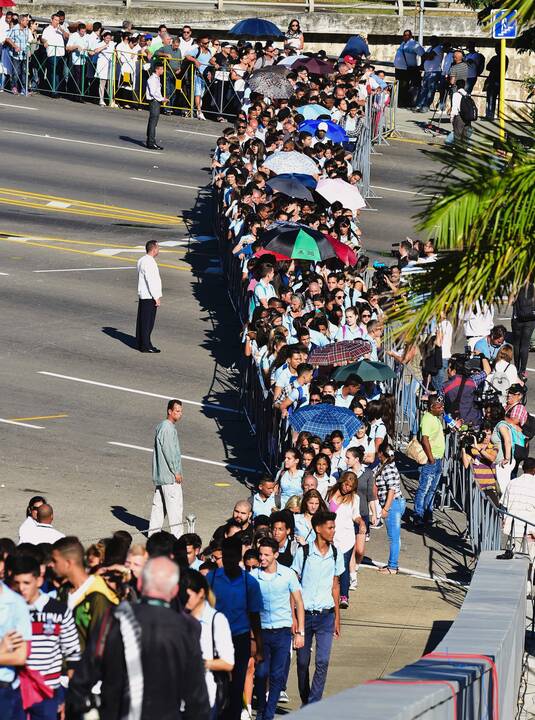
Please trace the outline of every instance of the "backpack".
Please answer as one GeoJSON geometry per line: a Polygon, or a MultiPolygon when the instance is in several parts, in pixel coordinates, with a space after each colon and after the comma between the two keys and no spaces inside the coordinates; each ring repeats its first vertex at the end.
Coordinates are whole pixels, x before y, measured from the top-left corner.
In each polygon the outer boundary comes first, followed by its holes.
{"type": "Polygon", "coordinates": [[[533,284],[529,284],[522,287],[519,292],[513,306],[515,319],[516,319],[522,322],[535,321],[535,288],[533,284]]]}
{"type": "MultiPolygon", "coordinates": [[[[310,547],[307,543],[306,545],[302,546],[303,552],[303,562],[300,575],[301,581],[302,582],[304,576],[304,572],[307,559],[309,558],[310,547]]],[[[338,552],[336,547],[332,543],[331,546],[333,553],[334,565],[336,569],[336,564],[338,552]]]]}
{"type": "MultiPolygon", "coordinates": [[[[494,389],[499,392],[501,396],[505,397],[506,393],[510,386],[511,382],[509,378],[505,372],[498,372],[494,373],[491,384],[494,389]]],[[[506,366],[506,371],[510,364],[510,363],[506,366]]]]}
{"type": "Polygon", "coordinates": [[[522,431],[527,441],[532,440],[535,435],[535,415],[528,413],[528,417],[526,421],[522,427],[522,431]]]}
{"type": "Polygon", "coordinates": [[[465,124],[470,124],[478,120],[478,111],[474,101],[469,95],[462,95],[460,105],[459,115],[465,124]]]}

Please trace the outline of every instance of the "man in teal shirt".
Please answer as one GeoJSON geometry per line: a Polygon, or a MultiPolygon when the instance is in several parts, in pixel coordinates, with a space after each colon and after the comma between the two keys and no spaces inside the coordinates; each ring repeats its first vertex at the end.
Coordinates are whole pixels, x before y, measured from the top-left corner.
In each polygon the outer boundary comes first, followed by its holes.
{"type": "Polygon", "coordinates": [[[149,536],[162,530],[165,513],[167,516],[171,533],[177,538],[182,535],[182,521],[183,505],[181,452],[176,427],[182,416],[182,402],[174,399],[168,402],[167,409],[167,418],[157,425],[155,435],[152,468],[152,478],[155,486],[149,526],[149,536]]]}

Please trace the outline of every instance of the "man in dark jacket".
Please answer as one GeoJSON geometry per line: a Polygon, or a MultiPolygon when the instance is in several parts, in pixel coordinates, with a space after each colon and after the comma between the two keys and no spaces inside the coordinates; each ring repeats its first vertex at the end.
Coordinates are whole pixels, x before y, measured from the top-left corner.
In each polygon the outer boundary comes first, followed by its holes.
{"type": "Polygon", "coordinates": [[[133,607],[124,603],[110,616],[104,619],[98,633],[95,633],[70,684],[69,697],[73,706],[78,707],[96,680],[102,679],[100,715],[101,720],[120,720],[128,715],[128,708],[137,707],[139,720],[176,720],[183,701],[184,705],[183,720],[209,720],[210,710],[205,679],[205,671],[200,648],[200,626],[194,620],[172,610],[169,605],[178,592],[179,571],[177,565],[167,557],[157,557],[146,562],[140,584],[141,602],[133,607]]]}

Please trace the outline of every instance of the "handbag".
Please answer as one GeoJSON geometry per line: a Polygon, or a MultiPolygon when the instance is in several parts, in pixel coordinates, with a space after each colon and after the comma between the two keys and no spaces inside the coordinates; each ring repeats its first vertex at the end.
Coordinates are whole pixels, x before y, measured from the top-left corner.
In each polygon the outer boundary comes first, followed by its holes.
{"type": "Polygon", "coordinates": [[[428,461],[427,456],[423,447],[415,435],[410,441],[407,446],[405,450],[405,455],[420,465],[425,465],[428,461]]]}
{"type": "MultiPolygon", "coordinates": [[[[230,695],[229,691],[230,683],[230,673],[226,671],[211,671],[216,685],[216,690],[215,705],[216,703],[218,718],[228,708],[230,695]]],[[[215,617],[220,613],[215,612],[212,619],[212,623],[211,627],[212,637],[213,659],[219,659],[219,655],[216,648],[214,630],[215,617]]]]}

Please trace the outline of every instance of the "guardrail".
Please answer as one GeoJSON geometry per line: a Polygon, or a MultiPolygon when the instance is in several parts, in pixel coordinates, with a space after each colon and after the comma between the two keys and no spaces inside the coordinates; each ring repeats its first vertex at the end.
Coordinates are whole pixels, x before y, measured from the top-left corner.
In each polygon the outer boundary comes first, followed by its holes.
{"type": "Polygon", "coordinates": [[[417,661],[388,676],[350,689],[290,714],[291,720],[323,720],[327,717],[347,720],[356,717],[354,708],[358,708],[358,716],[371,720],[480,720],[485,718],[512,720],[516,714],[524,651],[528,562],[526,558],[498,560],[495,552],[484,552],[480,557],[467,595],[455,622],[437,648],[417,661]]]}

